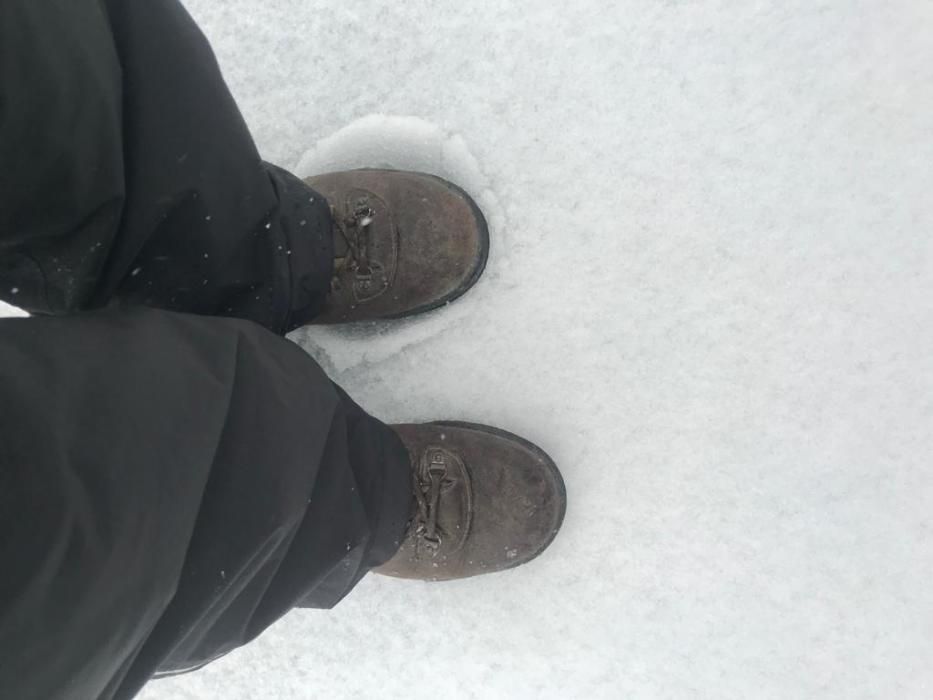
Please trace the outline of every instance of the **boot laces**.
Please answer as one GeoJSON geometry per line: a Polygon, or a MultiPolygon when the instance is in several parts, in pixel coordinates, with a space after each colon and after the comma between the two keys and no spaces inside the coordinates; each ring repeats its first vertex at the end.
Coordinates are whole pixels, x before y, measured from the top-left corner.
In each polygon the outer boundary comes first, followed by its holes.
{"type": "Polygon", "coordinates": [[[419,542],[432,554],[436,554],[439,549],[446,534],[442,530],[438,523],[438,517],[441,494],[454,486],[455,480],[449,477],[446,459],[440,449],[430,452],[430,461],[413,475],[413,486],[417,507],[413,523],[413,530],[419,542]]]}
{"type": "Polygon", "coordinates": [[[339,260],[335,272],[345,268],[352,269],[358,279],[371,279],[373,272],[370,256],[371,252],[371,226],[375,217],[375,210],[370,206],[365,198],[360,198],[352,208],[348,205],[346,214],[342,215],[332,206],[331,211],[335,228],[344,241],[347,247],[347,256],[339,260]]]}

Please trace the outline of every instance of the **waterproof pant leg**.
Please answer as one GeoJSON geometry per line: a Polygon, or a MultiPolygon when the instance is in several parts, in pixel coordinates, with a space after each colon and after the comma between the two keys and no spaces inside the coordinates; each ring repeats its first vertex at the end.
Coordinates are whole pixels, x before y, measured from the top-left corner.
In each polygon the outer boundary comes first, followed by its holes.
{"type": "Polygon", "coordinates": [[[393,432],[358,408],[299,347],[249,322],[142,309],[126,312],[104,311],[72,316],[0,320],[0,696],[13,700],[87,700],[131,697],[155,672],[197,667],[248,641],[294,606],[332,607],[371,568],[392,557],[404,531],[410,498],[408,453],[393,432]]]}
{"type": "Polygon", "coordinates": [[[55,314],[110,305],[146,305],[173,310],[250,319],[280,334],[316,316],[329,289],[333,250],[329,204],[293,176],[263,163],[220,73],[208,43],[177,0],[3,0],[0,11],[0,299],[35,313],[55,314]]]}
{"type": "Polygon", "coordinates": [[[261,162],[206,42],[177,0],[4,0],[0,13],[0,298],[31,311],[34,318],[0,321],[0,696],[15,698],[129,698],[153,673],[195,667],[248,640],[294,605],[330,607],[371,567],[388,557],[403,527],[410,496],[408,456],[392,431],[360,410],[301,350],[275,335],[313,318],[327,291],[333,256],[328,205],[293,177],[261,162]]]}

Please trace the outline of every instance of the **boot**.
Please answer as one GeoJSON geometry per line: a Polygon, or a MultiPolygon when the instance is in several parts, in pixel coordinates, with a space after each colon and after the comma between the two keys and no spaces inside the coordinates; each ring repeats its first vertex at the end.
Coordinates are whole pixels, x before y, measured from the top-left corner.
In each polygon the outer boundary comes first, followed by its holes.
{"type": "Polygon", "coordinates": [[[426,174],[387,170],[365,169],[326,174],[307,178],[305,183],[326,198],[331,207],[334,225],[335,261],[331,289],[323,311],[313,322],[323,324],[405,317],[439,307],[457,298],[475,284],[484,269],[488,254],[489,238],[487,224],[477,205],[463,190],[440,178],[426,174]]]}
{"type": "Polygon", "coordinates": [[[561,475],[553,461],[537,446],[510,433],[486,426],[457,422],[440,422],[429,424],[392,426],[408,449],[412,460],[412,515],[398,553],[373,572],[397,577],[435,581],[463,578],[508,569],[526,563],[540,554],[554,538],[561,524],[566,506],[566,493],[561,475]]]}

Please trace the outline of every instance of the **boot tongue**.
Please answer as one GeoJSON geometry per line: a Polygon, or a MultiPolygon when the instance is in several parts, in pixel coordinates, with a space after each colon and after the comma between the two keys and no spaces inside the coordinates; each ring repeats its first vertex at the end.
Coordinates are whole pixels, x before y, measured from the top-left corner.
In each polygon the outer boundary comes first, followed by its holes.
{"type": "MultiPolygon", "coordinates": [[[[335,227],[333,236],[334,246],[334,258],[341,261],[347,258],[350,250],[346,238],[342,235],[337,227],[335,227]]],[[[338,216],[340,214],[335,212],[334,216],[338,216]]]]}
{"type": "Polygon", "coordinates": [[[445,558],[461,549],[468,537],[472,521],[473,499],[469,474],[463,461],[451,451],[438,447],[428,447],[422,454],[420,461],[413,473],[416,510],[413,526],[416,543],[416,556],[425,556],[445,558]]]}
{"type": "Polygon", "coordinates": [[[346,289],[349,297],[347,301],[352,304],[363,303],[375,299],[386,292],[394,280],[397,271],[399,242],[398,233],[390,209],[384,201],[368,190],[356,188],[346,192],[342,209],[333,208],[335,256],[335,272],[332,286],[334,290],[346,289]]]}

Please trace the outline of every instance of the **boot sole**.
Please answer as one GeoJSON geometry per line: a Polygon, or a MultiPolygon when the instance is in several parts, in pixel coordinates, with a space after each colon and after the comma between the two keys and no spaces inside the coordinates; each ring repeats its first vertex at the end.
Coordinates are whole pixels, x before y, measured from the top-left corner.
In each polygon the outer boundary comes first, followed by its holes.
{"type": "Polygon", "coordinates": [[[521,559],[499,570],[507,570],[528,563],[542,554],[555,539],[562,526],[566,512],[567,502],[566,486],[562,474],[553,459],[539,446],[519,436],[499,428],[486,425],[462,421],[433,421],[431,425],[464,429],[493,435],[519,444],[533,454],[537,456],[550,475],[557,490],[560,506],[555,526],[549,538],[526,559],[521,559]]]}

